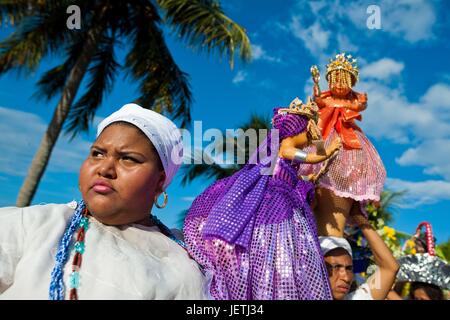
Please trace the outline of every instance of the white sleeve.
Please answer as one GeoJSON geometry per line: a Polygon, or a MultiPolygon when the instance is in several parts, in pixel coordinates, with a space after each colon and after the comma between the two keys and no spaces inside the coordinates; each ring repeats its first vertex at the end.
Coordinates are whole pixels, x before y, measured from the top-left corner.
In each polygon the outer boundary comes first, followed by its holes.
{"type": "Polygon", "coordinates": [[[371,294],[370,288],[367,282],[363,284],[354,291],[348,294],[345,298],[345,300],[373,300],[373,298],[371,294]]]}
{"type": "Polygon", "coordinates": [[[174,299],[177,300],[206,300],[208,295],[209,289],[207,278],[203,274],[198,264],[193,260],[188,258],[188,261],[178,265],[177,267],[181,267],[178,280],[179,282],[177,293],[174,299]]]}
{"type": "Polygon", "coordinates": [[[13,284],[13,281],[16,267],[23,254],[24,240],[25,235],[23,223],[23,208],[9,207],[4,208],[0,208],[0,294],[13,284]]]}

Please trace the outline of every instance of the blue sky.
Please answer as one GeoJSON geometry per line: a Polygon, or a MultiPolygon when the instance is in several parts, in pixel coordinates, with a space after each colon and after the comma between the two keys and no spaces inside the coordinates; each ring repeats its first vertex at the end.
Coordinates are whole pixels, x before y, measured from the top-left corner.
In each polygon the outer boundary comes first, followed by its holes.
{"type": "MultiPolygon", "coordinates": [[[[401,206],[395,209],[393,228],[412,233],[421,220],[431,222],[439,243],[450,239],[450,127],[450,79],[449,19],[450,5],[447,1],[395,0],[373,1],[308,1],[229,0],[222,3],[227,14],[247,29],[253,46],[254,60],[248,64],[237,63],[232,71],[226,60],[193,51],[166,31],[167,42],[178,65],[190,75],[194,101],[192,109],[193,120],[202,121],[203,128],[236,129],[254,113],[269,115],[275,106],[287,106],[294,97],[304,99],[311,93],[310,66],[317,63],[323,75],[326,61],[343,50],[357,58],[361,72],[355,90],[368,92],[369,104],[360,124],[380,153],[388,173],[386,187],[396,190],[408,190],[401,206]],[[381,29],[368,29],[366,8],[371,4],[379,5],[381,15],[381,29]]],[[[38,101],[32,98],[36,82],[42,73],[59,62],[58,57],[49,57],[43,61],[39,69],[32,74],[20,75],[10,73],[0,77],[0,206],[13,205],[22,182],[57,102],[38,101]]],[[[64,135],[59,140],[33,203],[66,202],[80,197],[77,188],[78,170],[94,137],[94,129],[70,142],[64,135]]],[[[176,226],[180,211],[189,207],[194,197],[201,193],[212,181],[200,179],[185,187],[180,186],[180,173],[168,189],[170,203],[163,211],[155,208],[155,212],[168,226],[176,226]]],[[[95,123],[137,96],[136,86],[120,78],[100,108],[95,123]]],[[[0,26],[0,40],[4,39],[12,30],[0,26]]]]}

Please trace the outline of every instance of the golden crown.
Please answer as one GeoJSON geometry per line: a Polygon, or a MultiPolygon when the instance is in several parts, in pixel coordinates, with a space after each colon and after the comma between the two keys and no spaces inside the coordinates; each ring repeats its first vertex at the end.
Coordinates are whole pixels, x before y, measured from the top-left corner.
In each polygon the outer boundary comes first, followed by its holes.
{"type": "Polygon", "coordinates": [[[335,56],[335,60],[331,59],[329,64],[327,64],[326,78],[329,82],[329,77],[330,73],[336,70],[344,70],[349,72],[352,76],[352,85],[353,85],[358,81],[359,77],[359,72],[357,64],[357,59],[353,59],[351,55],[345,55],[345,53],[342,53],[335,56]]]}
{"type": "Polygon", "coordinates": [[[319,111],[317,104],[310,98],[312,97],[308,97],[308,100],[306,104],[301,101],[297,96],[291,103],[290,102],[289,108],[280,108],[277,113],[289,113],[307,116],[308,118],[313,119],[316,123],[318,120],[318,109],[319,111]]]}

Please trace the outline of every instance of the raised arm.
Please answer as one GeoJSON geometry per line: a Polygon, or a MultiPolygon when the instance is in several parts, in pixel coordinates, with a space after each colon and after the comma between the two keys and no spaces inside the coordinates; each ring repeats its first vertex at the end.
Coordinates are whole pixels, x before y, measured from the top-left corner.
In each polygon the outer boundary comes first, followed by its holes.
{"type": "Polygon", "coordinates": [[[396,278],[396,275],[399,269],[399,265],[389,249],[384,242],[365,217],[360,213],[352,215],[353,221],[358,225],[367,241],[375,259],[375,263],[378,267],[375,273],[369,278],[367,282],[371,291],[371,294],[374,300],[384,300],[388,294],[394,283],[396,278]]]}
{"type": "Polygon", "coordinates": [[[320,93],[318,88],[315,84],[313,91],[314,91],[314,100],[320,109],[327,106],[327,98],[331,97],[331,92],[329,91],[324,91],[320,93]]]}
{"type": "MultiPolygon", "coordinates": [[[[286,159],[290,160],[294,160],[296,153],[302,149],[307,146],[308,140],[306,131],[295,136],[286,138],[282,140],[279,152],[279,156],[286,159]]],[[[332,142],[326,150],[326,155],[321,155],[314,153],[305,153],[306,158],[302,162],[313,164],[318,163],[324,161],[330,157],[341,148],[341,142],[339,137],[332,142]]]]}

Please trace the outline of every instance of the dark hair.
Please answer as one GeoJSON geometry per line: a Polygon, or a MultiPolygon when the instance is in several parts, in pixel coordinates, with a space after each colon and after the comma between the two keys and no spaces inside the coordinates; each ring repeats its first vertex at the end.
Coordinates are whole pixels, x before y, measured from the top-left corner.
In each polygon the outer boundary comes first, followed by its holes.
{"type": "Polygon", "coordinates": [[[406,282],[399,281],[395,283],[393,290],[400,296],[402,296],[403,291],[407,282],[406,282]]]}
{"type": "Polygon", "coordinates": [[[438,286],[431,284],[420,282],[414,282],[411,284],[410,291],[410,299],[414,299],[414,291],[418,289],[423,289],[427,295],[431,300],[444,300],[444,297],[443,292],[438,286]]]}
{"type": "Polygon", "coordinates": [[[124,121],[117,121],[111,123],[104,128],[103,131],[112,125],[118,125],[132,127],[138,130],[139,134],[146,138],[147,139],[152,150],[156,153],[158,161],[158,168],[160,171],[164,171],[164,166],[163,168],[162,162],[157,151],[155,147],[148,137],[145,134],[145,133],[132,123],[124,121]]]}

